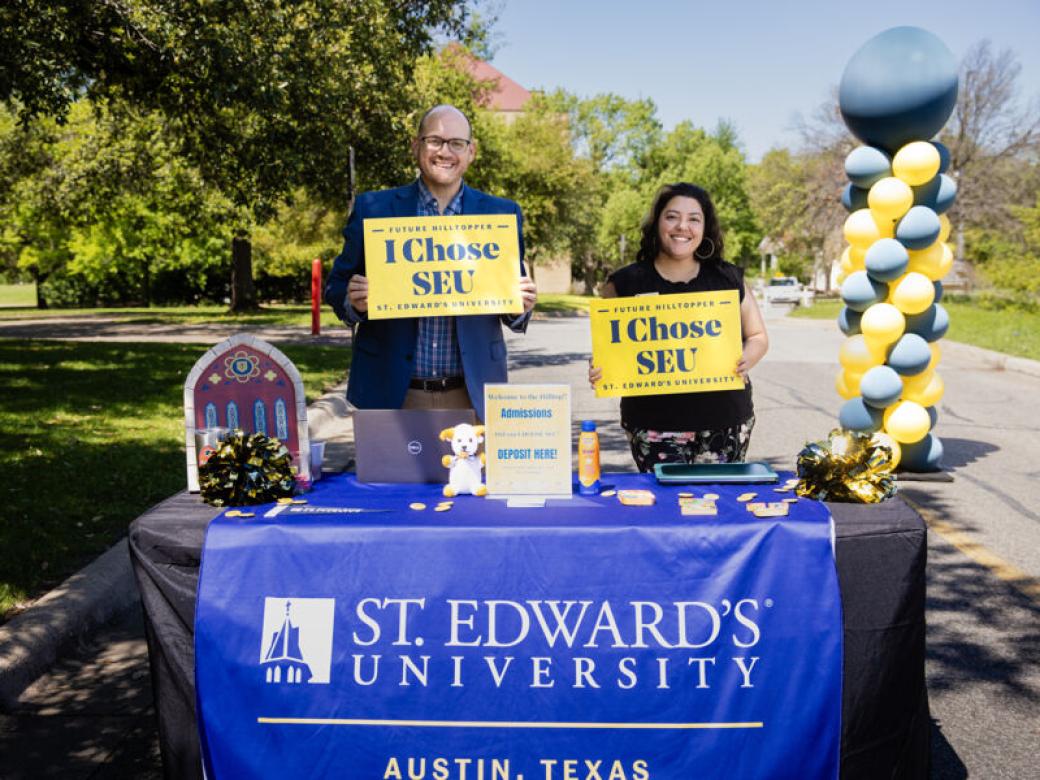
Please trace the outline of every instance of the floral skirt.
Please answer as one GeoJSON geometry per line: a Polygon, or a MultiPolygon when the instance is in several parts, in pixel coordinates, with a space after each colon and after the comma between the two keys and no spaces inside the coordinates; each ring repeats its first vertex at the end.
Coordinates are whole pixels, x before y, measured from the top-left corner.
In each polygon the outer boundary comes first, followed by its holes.
{"type": "Polygon", "coordinates": [[[723,463],[743,461],[746,455],[755,421],[753,416],[741,425],[721,429],[686,432],[655,431],[637,428],[626,428],[629,438],[632,455],[640,472],[651,472],[656,463],[723,463]]]}

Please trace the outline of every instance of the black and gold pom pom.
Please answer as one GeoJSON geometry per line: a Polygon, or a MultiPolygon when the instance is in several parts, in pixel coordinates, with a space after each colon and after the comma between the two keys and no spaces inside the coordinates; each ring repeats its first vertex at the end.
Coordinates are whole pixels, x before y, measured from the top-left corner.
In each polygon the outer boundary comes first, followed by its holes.
{"type": "Polygon", "coordinates": [[[896,487],[892,475],[895,459],[892,449],[871,434],[834,429],[825,440],[807,444],[799,454],[797,460],[798,485],[795,490],[799,496],[829,501],[853,503],[877,503],[894,495],[896,487]]]}
{"type": "Polygon", "coordinates": [[[200,493],[205,502],[215,507],[253,505],[272,502],[280,498],[293,496],[296,488],[295,473],[291,454],[281,441],[258,433],[248,434],[236,429],[224,439],[206,462],[199,469],[200,493]]]}

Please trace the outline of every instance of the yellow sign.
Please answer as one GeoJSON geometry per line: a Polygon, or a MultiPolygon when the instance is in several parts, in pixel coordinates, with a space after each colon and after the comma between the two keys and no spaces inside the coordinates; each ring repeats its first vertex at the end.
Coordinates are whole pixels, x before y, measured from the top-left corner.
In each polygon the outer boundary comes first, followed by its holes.
{"type": "Polygon", "coordinates": [[[536,385],[488,384],[485,388],[485,448],[488,491],[490,495],[523,496],[572,496],[572,450],[570,400],[570,386],[559,384],[536,385]]]}
{"type": "Polygon", "coordinates": [[[369,283],[368,318],[373,320],[402,317],[455,316],[474,314],[519,314],[523,312],[523,303],[519,287],[520,261],[516,215],[453,216],[364,219],[365,268],[369,283]]]}
{"type": "Polygon", "coordinates": [[[650,395],[740,389],[744,387],[743,379],[735,372],[742,350],[742,341],[738,290],[712,292],[646,296],[595,300],[590,305],[593,363],[603,369],[603,377],[596,387],[596,396],[603,397],[650,395]]]}

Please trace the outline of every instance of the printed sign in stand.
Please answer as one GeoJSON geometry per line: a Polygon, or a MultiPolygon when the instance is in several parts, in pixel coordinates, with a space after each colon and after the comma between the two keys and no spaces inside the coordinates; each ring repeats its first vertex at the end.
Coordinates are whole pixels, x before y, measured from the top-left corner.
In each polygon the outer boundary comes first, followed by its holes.
{"type": "Polygon", "coordinates": [[[485,386],[486,462],[488,495],[502,496],[570,497],[572,493],[570,386],[561,384],[533,385],[498,384],[485,386]]]}
{"type": "Polygon", "coordinates": [[[743,389],[744,381],[735,371],[742,351],[739,299],[736,289],[712,292],[618,298],[593,301],[590,305],[593,363],[603,369],[603,377],[596,387],[597,397],[649,395],[743,389]]]}
{"type": "Polygon", "coordinates": [[[520,260],[517,219],[515,215],[479,215],[364,219],[365,266],[369,284],[368,318],[374,320],[400,317],[453,316],[476,314],[520,314],[524,308],[519,286],[520,260]]]}

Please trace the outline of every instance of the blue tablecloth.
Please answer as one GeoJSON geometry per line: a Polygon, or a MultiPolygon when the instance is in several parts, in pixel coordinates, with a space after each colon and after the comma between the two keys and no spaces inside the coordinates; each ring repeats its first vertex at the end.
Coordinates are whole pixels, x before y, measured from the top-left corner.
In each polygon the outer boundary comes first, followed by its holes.
{"type": "Polygon", "coordinates": [[[199,717],[209,777],[341,777],[544,778],[837,777],[840,732],[842,627],[829,512],[819,503],[800,499],[785,518],[758,519],[735,496],[753,490],[761,500],[780,500],[770,486],[714,486],[692,490],[720,494],[718,517],[688,517],[680,514],[677,487],[660,486],[646,475],[606,475],[604,488],[648,488],[658,496],[654,507],[625,507],[613,497],[577,497],[538,508],[510,508],[493,499],[457,496],[450,511],[432,511],[441,498],[438,486],[364,485],[347,476],[317,483],[305,507],[346,507],[388,510],[361,514],[282,514],[265,519],[266,505],[249,518],[218,517],[210,526],[204,550],[196,620],[196,675],[199,717]]]}

